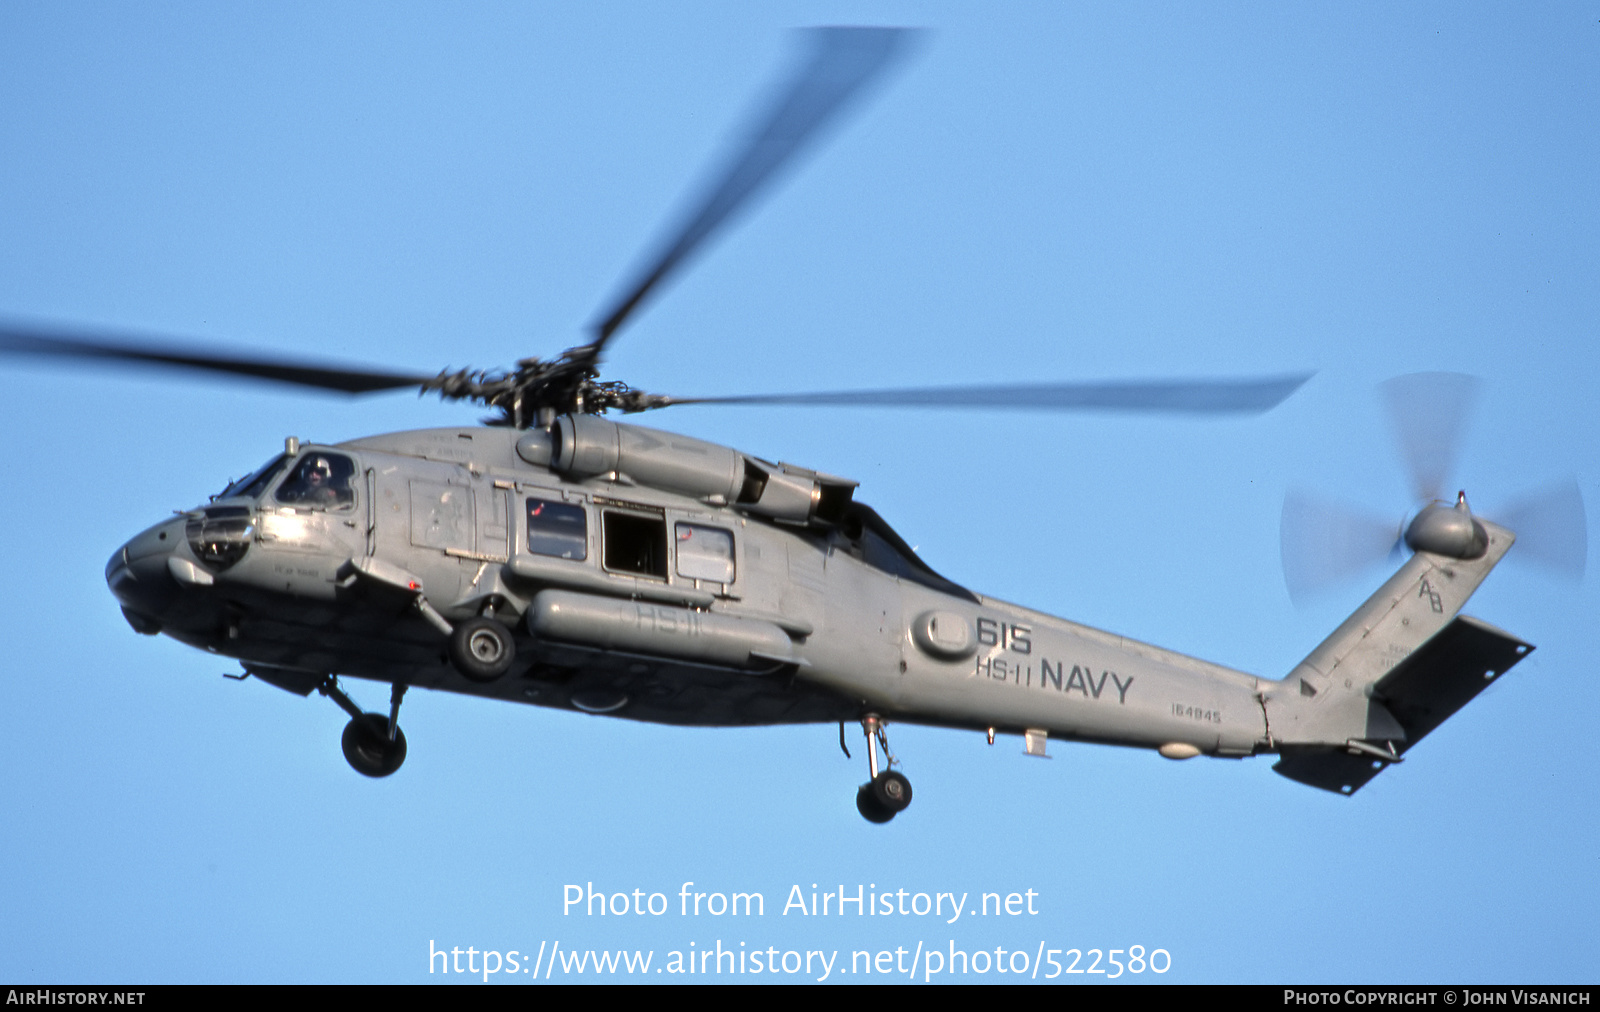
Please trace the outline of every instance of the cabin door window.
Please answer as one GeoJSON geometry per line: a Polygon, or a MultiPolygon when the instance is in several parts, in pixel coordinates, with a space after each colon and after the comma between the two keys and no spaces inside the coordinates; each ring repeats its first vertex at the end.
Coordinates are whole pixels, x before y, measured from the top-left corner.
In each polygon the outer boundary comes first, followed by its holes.
{"type": "Polygon", "coordinates": [[[677,555],[676,569],[679,576],[695,580],[724,584],[733,583],[735,573],[733,532],[721,528],[681,522],[675,525],[677,555]]]}
{"type": "Polygon", "coordinates": [[[527,534],[527,548],[531,554],[581,561],[587,559],[587,514],[583,505],[554,500],[531,497],[526,500],[527,534]]]}

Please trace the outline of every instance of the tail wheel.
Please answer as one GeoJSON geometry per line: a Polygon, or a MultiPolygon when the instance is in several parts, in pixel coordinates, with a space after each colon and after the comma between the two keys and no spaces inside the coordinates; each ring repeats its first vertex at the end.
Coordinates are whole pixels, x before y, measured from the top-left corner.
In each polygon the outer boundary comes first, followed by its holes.
{"type": "Polygon", "coordinates": [[[870,788],[874,798],[881,806],[892,814],[898,813],[908,807],[912,799],[912,790],[908,779],[897,771],[889,770],[881,773],[870,782],[870,788]]]}
{"type": "Polygon", "coordinates": [[[860,813],[867,821],[877,824],[888,823],[896,813],[882,805],[877,799],[874,793],[872,783],[860,785],[857,796],[857,806],[860,813]]]}

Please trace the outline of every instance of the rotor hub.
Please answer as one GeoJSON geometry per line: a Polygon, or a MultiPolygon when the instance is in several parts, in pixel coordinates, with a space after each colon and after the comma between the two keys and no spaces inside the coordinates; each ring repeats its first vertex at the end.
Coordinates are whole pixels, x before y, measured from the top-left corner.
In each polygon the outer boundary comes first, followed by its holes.
{"type": "Polygon", "coordinates": [[[1463,560],[1479,558],[1487,551],[1488,537],[1484,527],[1473,518],[1464,492],[1459,492],[1456,504],[1452,507],[1437,503],[1426,507],[1407,525],[1404,536],[1405,543],[1413,550],[1463,560]]]}

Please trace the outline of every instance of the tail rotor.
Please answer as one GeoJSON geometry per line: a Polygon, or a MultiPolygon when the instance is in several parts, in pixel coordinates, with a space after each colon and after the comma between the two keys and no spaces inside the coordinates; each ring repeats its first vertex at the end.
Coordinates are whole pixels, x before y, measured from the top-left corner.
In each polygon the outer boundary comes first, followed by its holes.
{"type": "MultiPolygon", "coordinates": [[[[1286,495],[1280,526],[1280,545],[1286,585],[1295,604],[1303,606],[1321,592],[1352,579],[1386,558],[1398,562],[1404,548],[1468,559],[1481,552],[1482,527],[1473,518],[1464,491],[1445,499],[1446,482],[1455,468],[1469,419],[1476,405],[1481,384],[1475,377],[1452,373],[1422,373],[1390,379],[1379,388],[1411,486],[1414,506],[1406,516],[1394,517],[1293,489],[1286,495]]],[[[1503,512],[1501,522],[1518,535],[1518,555],[1568,579],[1581,579],[1587,563],[1587,519],[1578,482],[1567,479],[1531,493],[1503,512]]]]}

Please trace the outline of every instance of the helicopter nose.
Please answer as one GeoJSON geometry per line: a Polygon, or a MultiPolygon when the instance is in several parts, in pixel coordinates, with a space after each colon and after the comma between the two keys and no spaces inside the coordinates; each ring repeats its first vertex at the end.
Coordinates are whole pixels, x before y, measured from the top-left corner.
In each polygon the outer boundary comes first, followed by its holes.
{"type": "Polygon", "coordinates": [[[161,627],[160,617],[172,601],[178,587],[168,564],[183,541],[185,521],[181,515],[159,523],[136,536],[115,552],[107,563],[105,576],[109,587],[122,606],[124,614],[137,632],[148,634],[159,632],[161,627]]]}

